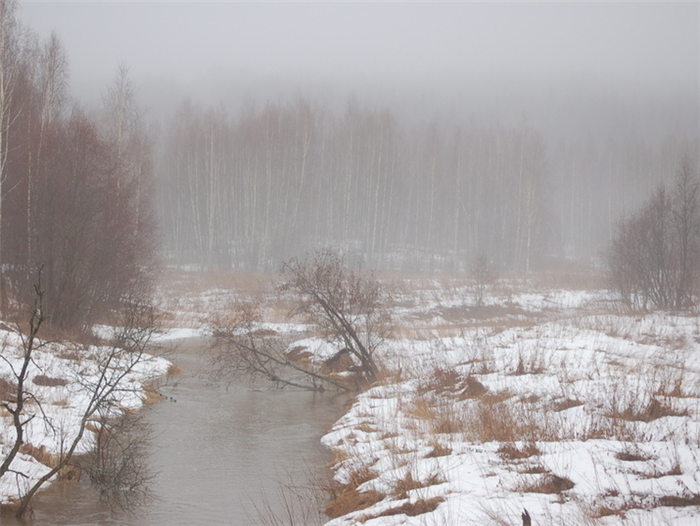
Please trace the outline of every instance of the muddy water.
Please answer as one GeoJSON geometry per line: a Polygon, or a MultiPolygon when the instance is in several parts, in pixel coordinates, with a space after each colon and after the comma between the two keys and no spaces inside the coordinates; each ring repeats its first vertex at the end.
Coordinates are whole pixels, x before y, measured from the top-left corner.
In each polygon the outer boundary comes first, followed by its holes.
{"type": "MultiPolygon", "coordinates": [[[[243,385],[211,386],[201,374],[206,369],[206,361],[201,352],[203,341],[187,339],[170,359],[182,369],[183,373],[160,388],[167,400],[145,408],[145,416],[155,431],[149,462],[157,474],[150,485],[155,498],[148,506],[141,508],[132,516],[112,516],[108,510],[99,505],[93,491],[84,484],[55,485],[36,498],[34,518],[27,524],[40,525],[105,525],[109,524],[164,525],[224,524],[231,525],[270,524],[269,516],[284,517],[285,502],[304,503],[299,498],[283,488],[287,486],[308,487],[329,459],[319,444],[319,438],[341,414],[344,398],[337,395],[281,390],[257,390],[243,385]],[[257,510],[272,510],[261,515],[257,510]]],[[[3,517],[1,524],[16,524],[3,517]]]]}

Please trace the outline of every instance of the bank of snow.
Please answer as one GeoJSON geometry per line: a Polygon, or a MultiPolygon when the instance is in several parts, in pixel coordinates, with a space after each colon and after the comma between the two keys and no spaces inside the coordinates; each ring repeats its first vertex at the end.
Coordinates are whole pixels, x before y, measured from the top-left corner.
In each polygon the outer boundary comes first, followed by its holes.
{"type": "MultiPolygon", "coordinates": [[[[25,444],[11,465],[11,469],[0,480],[0,504],[5,504],[19,498],[41,477],[50,470],[35,457],[46,459],[57,454],[77,436],[79,422],[90,401],[89,386],[97,384],[99,372],[98,361],[100,356],[109,351],[106,347],[77,345],[62,343],[41,344],[33,351],[33,359],[29,367],[27,389],[35,399],[28,399],[26,407],[26,418],[32,417],[25,427],[25,444]]],[[[148,355],[143,355],[132,371],[123,378],[120,389],[115,390],[113,400],[121,411],[138,410],[143,405],[145,397],[144,383],[166,373],[170,364],[165,358],[148,355]]],[[[3,402],[13,399],[12,387],[14,383],[13,369],[18,372],[22,362],[21,340],[17,334],[0,329],[3,358],[0,362],[0,396],[3,402]]],[[[0,459],[6,458],[16,436],[9,413],[3,406],[0,410],[0,459]]],[[[90,450],[94,441],[94,434],[87,430],[78,447],[76,455],[90,450]]],[[[116,371],[125,364],[118,358],[112,362],[111,368],[116,371]]]]}
{"type": "Polygon", "coordinates": [[[468,292],[437,287],[418,302],[404,301],[396,311],[400,327],[413,327],[408,337],[389,341],[382,358],[388,370],[385,382],[359,395],[349,411],[322,440],[335,453],[334,474],[338,487],[329,511],[336,517],[327,526],[358,524],[376,525],[521,524],[521,513],[527,509],[535,524],[604,524],[693,525],[700,524],[700,323],[697,317],[661,313],[635,316],[611,314],[603,292],[524,292],[493,299],[479,310],[469,306],[468,292]]]}

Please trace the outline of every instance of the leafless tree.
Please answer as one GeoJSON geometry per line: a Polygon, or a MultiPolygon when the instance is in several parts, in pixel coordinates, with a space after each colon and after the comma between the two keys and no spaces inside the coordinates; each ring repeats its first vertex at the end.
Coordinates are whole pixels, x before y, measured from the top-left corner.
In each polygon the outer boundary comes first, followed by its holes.
{"type": "Polygon", "coordinates": [[[36,403],[37,408],[41,412],[41,405],[28,388],[28,373],[33,360],[34,353],[42,344],[37,335],[45,319],[43,312],[43,293],[40,280],[41,272],[39,276],[35,290],[35,301],[25,328],[21,322],[17,321],[17,332],[21,341],[22,359],[19,368],[14,367],[4,354],[0,354],[0,358],[8,365],[12,372],[14,387],[12,396],[7,400],[3,401],[2,405],[12,417],[12,422],[15,432],[15,439],[9,451],[0,465],[0,478],[12,469],[10,467],[24,442],[24,431],[27,424],[37,416],[38,412],[26,412],[25,405],[28,401],[36,403]]]}
{"type": "Polygon", "coordinates": [[[484,300],[490,289],[496,279],[497,275],[495,271],[486,256],[482,254],[478,256],[474,261],[471,268],[471,272],[473,283],[474,296],[476,306],[479,307],[483,306],[484,300]]]}
{"type": "Polygon", "coordinates": [[[262,327],[263,316],[259,303],[247,302],[234,305],[228,314],[213,315],[210,319],[209,327],[212,337],[212,379],[220,380],[238,376],[263,378],[279,385],[318,390],[329,388],[354,389],[376,380],[378,369],[374,354],[386,337],[388,295],[384,287],[370,274],[349,269],[344,258],[331,248],[316,252],[304,261],[293,259],[285,263],[282,272],[284,281],[279,289],[280,293],[294,293],[297,306],[291,314],[301,316],[331,344],[338,350],[335,355],[321,363],[302,359],[289,349],[290,342],[262,327]],[[353,374],[343,376],[337,372],[353,374]]]}
{"type": "Polygon", "coordinates": [[[215,381],[227,381],[235,377],[258,378],[270,381],[281,387],[287,386],[310,390],[322,390],[327,387],[348,390],[349,386],[341,380],[321,372],[319,368],[310,363],[302,364],[287,352],[287,342],[277,334],[261,329],[262,318],[258,304],[249,302],[234,305],[228,315],[215,315],[210,319],[209,329],[213,339],[210,347],[212,366],[211,378],[215,381]]]}
{"type": "Polygon", "coordinates": [[[659,187],[643,207],[635,214],[621,223],[612,242],[607,258],[609,277],[612,286],[629,306],[637,308],[685,308],[694,304],[700,263],[700,181],[686,158],[677,172],[672,192],[667,192],[663,186],[659,187]]]}
{"type": "Polygon", "coordinates": [[[109,345],[96,347],[74,345],[76,354],[92,354],[90,370],[86,372],[86,363],[76,363],[75,379],[88,398],[76,429],[64,430],[54,426],[41,412],[41,405],[27,386],[28,373],[34,351],[44,343],[37,338],[43,320],[43,293],[39,282],[36,288],[36,300],[30,315],[26,331],[20,332],[23,354],[20,369],[15,369],[6,357],[2,357],[13,371],[15,386],[15,398],[2,403],[12,416],[15,433],[14,444],[0,466],[0,476],[12,469],[11,465],[24,441],[24,430],[28,422],[35,418],[43,418],[64,445],[53,460],[51,469],[33,483],[20,499],[16,512],[17,517],[23,516],[36,492],[50,479],[70,463],[78,446],[90,426],[98,429],[98,450],[99,460],[91,465],[91,475],[110,502],[131,503],[135,495],[142,495],[148,478],[144,464],[138,454],[143,443],[143,437],[132,434],[130,440],[122,441],[127,424],[121,417],[121,403],[128,394],[136,392],[140,387],[125,380],[151,357],[146,351],[156,331],[156,318],[154,309],[148,305],[134,304],[123,312],[118,328],[109,345]],[[27,400],[37,402],[29,408],[27,400]],[[117,498],[118,492],[125,491],[117,498]]]}
{"type": "Polygon", "coordinates": [[[365,379],[370,383],[376,380],[378,369],[374,354],[384,341],[386,335],[388,316],[387,310],[388,292],[374,276],[363,271],[350,269],[345,259],[335,249],[326,248],[317,251],[303,261],[294,258],[283,264],[282,275],[285,280],[281,290],[295,292],[301,297],[297,312],[322,331],[325,337],[351,356],[365,379]]]}

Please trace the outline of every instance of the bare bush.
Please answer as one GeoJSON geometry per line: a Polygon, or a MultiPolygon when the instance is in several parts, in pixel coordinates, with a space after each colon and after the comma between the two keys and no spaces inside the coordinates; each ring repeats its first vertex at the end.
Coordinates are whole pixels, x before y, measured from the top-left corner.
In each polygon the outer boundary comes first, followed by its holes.
{"type": "Polygon", "coordinates": [[[81,469],[87,473],[92,484],[99,490],[101,500],[115,510],[131,512],[140,505],[147,503],[150,497],[149,483],[154,476],[147,461],[147,449],[152,430],[143,420],[142,416],[137,414],[121,414],[115,417],[103,412],[98,419],[95,446],[81,463],[81,469]]]}
{"type": "Polygon", "coordinates": [[[648,202],[634,215],[620,224],[607,256],[608,274],[611,286],[631,308],[670,308],[681,309],[693,306],[697,299],[700,270],[700,178],[686,158],[677,172],[673,189],[670,193],[662,187],[658,188],[648,202]]]}

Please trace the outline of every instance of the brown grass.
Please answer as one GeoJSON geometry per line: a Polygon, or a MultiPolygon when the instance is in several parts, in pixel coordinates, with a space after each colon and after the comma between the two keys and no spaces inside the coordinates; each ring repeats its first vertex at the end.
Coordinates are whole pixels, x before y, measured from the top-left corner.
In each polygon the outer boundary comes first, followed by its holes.
{"type": "Polygon", "coordinates": [[[537,456],[541,454],[541,452],[534,443],[527,444],[519,448],[513,443],[507,443],[500,446],[497,452],[501,457],[507,460],[516,460],[529,458],[533,456],[537,456]]]}
{"type": "Polygon", "coordinates": [[[484,396],[488,392],[488,388],[475,378],[470,375],[466,377],[463,383],[464,387],[459,394],[459,399],[463,400],[466,399],[471,399],[478,398],[484,396]]]}
{"type": "Polygon", "coordinates": [[[414,502],[407,502],[397,507],[391,508],[375,515],[365,515],[360,518],[359,522],[363,523],[369,520],[377,518],[398,515],[417,516],[435,511],[440,504],[446,500],[442,497],[434,497],[429,499],[420,499],[414,502]]]}
{"type": "Polygon", "coordinates": [[[551,408],[556,412],[559,412],[576,407],[583,405],[583,402],[575,399],[571,399],[567,398],[562,401],[554,403],[551,408]]]}
{"type": "Polygon", "coordinates": [[[399,499],[403,499],[408,498],[408,493],[411,491],[443,483],[444,479],[436,473],[431,474],[426,480],[420,480],[414,479],[412,472],[408,471],[402,480],[400,479],[394,482],[392,486],[392,496],[393,496],[399,499]]]}
{"type": "Polygon", "coordinates": [[[434,458],[451,455],[452,449],[441,444],[436,442],[433,446],[432,450],[424,458],[434,458]]]}
{"type": "Polygon", "coordinates": [[[20,447],[19,452],[33,457],[39,462],[44,465],[51,466],[53,461],[53,456],[48,452],[46,450],[45,446],[36,447],[29,443],[23,443],[20,447]]]}
{"type": "Polygon", "coordinates": [[[331,493],[331,501],[323,511],[330,518],[337,518],[352,512],[365,509],[383,500],[386,496],[376,491],[361,492],[354,488],[344,487],[331,493]]]}
{"type": "Polygon", "coordinates": [[[0,378],[0,400],[5,401],[15,400],[17,393],[17,385],[13,382],[11,382],[3,378],[0,378]]]}
{"type": "Polygon", "coordinates": [[[175,364],[171,363],[168,368],[167,373],[167,377],[170,378],[176,377],[182,374],[183,371],[182,368],[175,364]]]}
{"type": "Polygon", "coordinates": [[[547,473],[540,478],[539,480],[532,484],[525,485],[519,488],[519,491],[531,493],[554,494],[560,494],[565,491],[572,489],[575,485],[572,481],[567,478],[558,476],[551,473],[547,473]]]}
{"type": "Polygon", "coordinates": [[[143,403],[147,405],[159,402],[163,400],[164,396],[159,392],[157,388],[150,384],[144,384],[143,389],[143,393],[142,397],[143,403]]]}
{"type": "Polygon", "coordinates": [[[550,433],[533,420],[534,413],[514,407],[504,403],[480,403],[472,408],[466,420],[469,422],[467,432],[476,440],[483,443],[488,442],[503,442],[510,443],[535,439],[549,439],[550,433]]]}
{"type": "Polygon", "coordinates": [[[640,452],[626,451],[622,451],[615,454],[615,458],[622,461],[629,462],[647,461],[651,459],[651,456],[645,455],[640,452]]]}
{"type": "Polygon", "coordinates": [[[450,403],[444,403],[437,405],[430,405],[423,397],[415,400],[409,414],[428,426],[429,432],[437,434],[443,434],[458,433],[464,431],[464,420],[461,415],[457,414],[455,409],[450,403]]]}
{"type": "Polygon", "coordinates": [[[40,386],[47,386],[51,387],[58,386],[64,386],[70,383],[66,379],[50,377],[42,374],[33,377],[33,383],[40,386]]]}
{"type": "Polygon", "coordinates": [[[660,497],[657,501],[657,506],[679,507],[696,506],[700,506],[700,494],[693,494],[689,496],[666,496],[660,497]]]}
{"type": "Polygon", "coordinates": [[[652,398],[648,404],[644,407],[640,408],[630,405],[621,410],[614,411],[607,416],[629,421],[639,421],[648,423],[654,420],[668,416],[688,416],[688,410],[677,411],[668,405],[661,402],[657,398],[652,398]]]}

